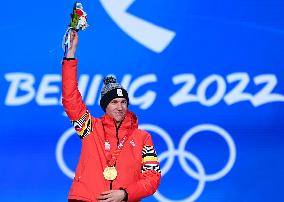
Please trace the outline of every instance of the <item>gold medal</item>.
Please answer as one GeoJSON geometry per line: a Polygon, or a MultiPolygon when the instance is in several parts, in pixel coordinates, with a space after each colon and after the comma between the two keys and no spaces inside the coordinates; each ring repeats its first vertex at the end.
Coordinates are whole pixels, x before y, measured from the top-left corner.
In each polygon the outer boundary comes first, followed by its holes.
{"type": "Polygon", "coordinates": [[[115,167],[114,166],[110,167],[108,165],[104,170],[103,174],[105,179],[108,180],[112,181],[113,180],[117,177],[117,171],[115,167]]]}

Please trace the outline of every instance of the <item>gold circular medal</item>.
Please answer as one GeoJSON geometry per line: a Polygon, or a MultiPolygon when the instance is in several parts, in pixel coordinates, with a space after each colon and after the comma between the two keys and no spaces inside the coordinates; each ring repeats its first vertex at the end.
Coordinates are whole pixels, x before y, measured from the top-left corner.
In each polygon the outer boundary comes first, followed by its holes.
{"type": "Polygon", "coordinates": [[[105,168],[103,174],[105,179],[108,180],[112,181],[113,180],[117,177],[117,171],[115,167],[113,166],[114,167],[109,167],[109,166],[105,168]]]}

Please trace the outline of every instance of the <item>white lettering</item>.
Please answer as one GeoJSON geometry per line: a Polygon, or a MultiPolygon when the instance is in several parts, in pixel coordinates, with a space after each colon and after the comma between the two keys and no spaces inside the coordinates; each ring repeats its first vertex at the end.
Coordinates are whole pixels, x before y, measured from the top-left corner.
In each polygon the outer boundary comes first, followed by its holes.
{"type": "MultiPolygon", "coordinates": [[[[253,79],[255,85],[264,85],[256,94],[251,94],[245,91],[250,82],[250,76],[245,72],[236,72],[226,76],[226,80],[220,75],[212,74],[204,79],[198,84],[194,74],[186,73],[173,76],[172,81],[175,85],[182,84],[180,88],[169,97],[169,101],[174,107],[188,103],[197,102],[204,106],[210,107],[215,105],[223,100],[227,105],[231,105],[248,100],[254,107],[256,107],[273,102],[284,102],[284,94],[274,93],[273,92],[277,85],[277,77],[273,74],[266,74],[255,76],[253,79]],[[216,81],[216,89],[213,94],[209,92],[209,87],[216,81]],[[230,88],[229,84],[236,83],[237,84],[230,88]],[[230,92],[225,92],[228,86],[230,92]]],[[[5,105],[10,106],[16,106],[28,104],[35,98],[36,103],[41,106],[54,105],[61,105],[61,100],[60,85],[51,84],[54,82],[61,82],[61,74],[45,74],[39,84],[37,93],[34,86],[35,82],[35,76],[31,74],[15,72],[5,74],[5,79],[10,83],[5,100],[5,105]],[[58,94],[56,97],[49,94],[58,94]]],[[[130,104],[139,106],[143,110],[148,109],[155,101],[157,94],[155,91],[149,89],[144,85],[158,81],[156,74],[146,74],[133,79],[132,74],[125,74],[121,82],[122,86],[128,91],[130,104]],[[143,90],[147,91],[142,94],[143,90]]],[[[84,74],[79,76],[78,86],[83,99],[87,105],[94,105],[96,100],[100,101],[100,88],[103,79],[102,75],[94,75],[89,87],[90,75],[84,74]]],[[[173,87],[166,87],[171,91],[173,87]]],[[[249,90],[254,90],[250,88],[249,90]]]]}
{"type": "Polygon", "coordinates": [[[272,93],[273,90],[277,84],[277,79],[275,75],[269,74],[265,74],[267,75],[260,75],[255,77],[254,79],[254,83],[257,85],[264,83],[267,84],[254,96],[252,104],[256,107],[267,103],[279,101],[282,102],[284,101],[284,96],[280,94],[272,93]]]}
{"type": "Polygon", "coordinates": [[[230,105],[243,101],[252,101],[252,97],[253,97],[251,94],[247,93],[244,92],[245,88],[246,88],[250,81],[249,75],[246,73],[234,73],[227,76],[227,80],[229,83],[233,83],[234,82],[239,81],[237,85],[224,97],[224,101],[229,105],[230,105]]]}
{"type": "Polygon", "coordinates": [[[35,89],[34,91],[33,85],[35,81],[34,77],[32,74],[24,73],[7,73],[9,74],[5,74],[5,79],[11,83],[5,100],[5,104],[7,105],[14,106],[23,105],[27,103],[32,100],[35,94],[35,89]],[[18,91],[22,91],[27,92],[23,95],[18,95],[18,91]]]}
{"type": "Polygon", "coordinates": [[[200,103],[206,106],[212,106],[217,104],[223,97],[226,91],[226,84],[224,80],[221,76],[213,74],[204,79],[198,88],[197,92],[197,96],[199,99],[200,103]],[[208,88],[213,82],[217,82],[217,88],[215,93],[210,99],[206,98],[206,92],[208,88]]]}
{"type": "Polygon", "coordinates": [[[124,88],[124,89],[128,91],[131,79],[132,79],[132,76],[130,74],[126,74],[123,78],[121,82],[121,84],[124,88]]]}
{"type": "Polygon", "coordinates": [[[60,99],[59,101],[57,97],[53,97],[47,98],[46,96],[47,94],[58,93],[60,92],[60,88],[59,87],[54,85],[50,85],[51,82],[59,82],[61,81],[61,77],[60,75],[52,74],[48,74],[44,76],[41,83],[40,83],[38,92],[36,98],[36,100],[38,104],[43,106],[50,105],[56,105],[60,104],[60,99]]]}
{"type": "Polygon", "coordinates": [[[154,91],[148,90],[146,93],[139,97],[134,97],[135,92],[142,86],[148,83],[155,82],[157,81],[157,78],[155,74],[149,74],[142,76],[133,81],[133,83],[131,83],[128,94],[129,94],[129,99],[131,104],[136,105],[140,105],[140,108],[143,109],[147,109],[152,105],[155,100],[156,96],[156,94],[154,91]]]}
{"type": "Polygon", "coordinates": [[[185,83],[182,88],[173,95],[170,97],[170,101],[174,107],[188,102],[198,102],[198,99],[196,95],[189,94],[196,82],[196,79],[194,75],[192,74],[182,74],[173,77],[173,83],[176,85],[181,83],[185,83]]]}

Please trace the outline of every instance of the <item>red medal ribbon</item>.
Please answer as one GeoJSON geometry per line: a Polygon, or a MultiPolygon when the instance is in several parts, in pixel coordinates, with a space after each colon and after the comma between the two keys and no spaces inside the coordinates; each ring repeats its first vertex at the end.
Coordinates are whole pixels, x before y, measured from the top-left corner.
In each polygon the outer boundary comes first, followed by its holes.
{"type": "Polygon", "coordinates": [[[111,158],[109,158],[107,163],[109,167],[111,167],[115,166],[116,161],[122,150],[125,144],[125,143],[130,135],[131,135],[134,130],[132,130],[134,129],[130,130],[130,132],[125,135],[119,143],[117,149],[110,155],[106,155],[111,158]]]}

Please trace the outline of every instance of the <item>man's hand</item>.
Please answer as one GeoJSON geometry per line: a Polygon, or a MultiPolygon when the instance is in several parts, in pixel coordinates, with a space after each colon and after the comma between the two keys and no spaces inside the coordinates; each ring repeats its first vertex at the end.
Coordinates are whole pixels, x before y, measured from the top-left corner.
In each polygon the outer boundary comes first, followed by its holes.
{"type": "Polygon", "coordinates": [[[78,44],[78,35],[76,31],[74,30],[71,31],[70,42],[70,48],[69,48],[67,53],[66,58],[75,58],[75,54],[78,44]]]}
{"type": "Polygon", "coordinates": [[[125,196],[125,191],[123,190],[112,190],[104,192],[96,199],[100,202],[119,202],[123,201],[123,200],[125,196]]]}

